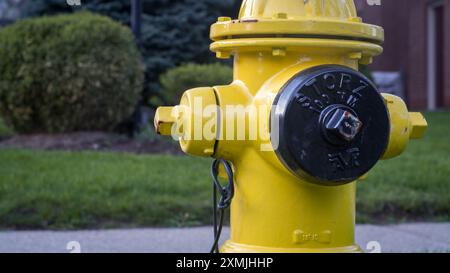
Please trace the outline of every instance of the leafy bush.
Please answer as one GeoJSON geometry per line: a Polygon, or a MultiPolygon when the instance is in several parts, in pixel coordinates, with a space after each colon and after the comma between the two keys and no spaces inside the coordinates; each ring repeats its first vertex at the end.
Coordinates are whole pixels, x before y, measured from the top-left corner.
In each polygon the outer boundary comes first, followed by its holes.
{"type": "Polygon", "coordinates": [[[143,66],[131,32],[124,26],[106,17],[85,12],[72,14],[23,20],[0,30],[0,113],[8,124],[21,133],[46,132],[54,133],[87,130],[110,130],[132,113],[141,93],[143,82],[143,66]]]}
{"type": "Polygon", "coordinates": [[[164,93],[165,101],[171,104],[178,104],[183,93],[185,91],[192,88],[198,87],[220,85],[228,84],[232,81],[233,75],[232,69],[228,66],[218,63],[213,64],[205,64],[201,65],[197,64],[188,64],[169,70],[159,78],[164,93]]]}

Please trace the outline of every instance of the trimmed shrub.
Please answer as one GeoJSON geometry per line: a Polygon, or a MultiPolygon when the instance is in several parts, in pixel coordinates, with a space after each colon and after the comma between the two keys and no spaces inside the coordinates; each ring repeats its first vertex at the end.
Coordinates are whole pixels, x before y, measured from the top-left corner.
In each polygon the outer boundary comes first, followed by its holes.
{"type": "Polygon", "coordinates": [[[0,112],[6,123],[20,133],[48,132],[53,133],[89,130],[111,130],[120,122],[131,115],[139,99],[143,84],[143,65],[131,31],[126,27],[106,17],[85,12],[63,15],[22,20],[0,31],[0,112]]]}
{"type": "Polygon", "coordinates": [[[218,63],[212,64],[188,64],[169,70],[160,77],[160,81],[164,94],[163,94],[166,102],[172,104],[178,104],[184,91],[193,88],[229,84],[233,78],[233,72],[231,67],[218,63]]]}

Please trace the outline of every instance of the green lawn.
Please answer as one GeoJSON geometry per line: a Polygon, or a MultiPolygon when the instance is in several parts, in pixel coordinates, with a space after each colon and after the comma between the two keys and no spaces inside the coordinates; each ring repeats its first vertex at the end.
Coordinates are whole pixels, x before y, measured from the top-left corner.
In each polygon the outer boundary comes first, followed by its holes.
{"type": "Polygon", "coordinates": [[[159,156],[143,156],[107,153],[79,152],[39,152],[19,150],[0,150],[0,227],[25,229],[36,228],[74,228],[131,226],[182,226],[208,223],[210,211],[210,183],[208,167],[208,160],[192,159],[185,157],[159,156]]]}
{"type": "Polygon", "coordinates": [[[359,184],[357,197],[358,205],[357,209],[359,222],[372,222],[376,220],[392,221],[411,220],[450,220],[450,112],[425,113],[429,126],[425,139],[415,140],[410,143],[406,152],[399,157],[391,160],[380,162],[370,174],[367,180],[359,184]]]}
{"type": "MultiPolygon", "coordinates": [[[[185,226],[207,224],[211,223],[209,159],[167,156],[143,156],[124,154],[85,152],[42,152],[6,149],[0,151],[0,228],[30,229],[35,228],[87,228],[110,227],[155,226],[185,226]]],[[[370,174],[369,178],[358,185],[358,222],[381,222],[427,220],[450,220],[450,113],[434,113],[426,115],[430,126],[426,139],[411,142],[407,152],[397,159],[381,162],[370,174]]]]}

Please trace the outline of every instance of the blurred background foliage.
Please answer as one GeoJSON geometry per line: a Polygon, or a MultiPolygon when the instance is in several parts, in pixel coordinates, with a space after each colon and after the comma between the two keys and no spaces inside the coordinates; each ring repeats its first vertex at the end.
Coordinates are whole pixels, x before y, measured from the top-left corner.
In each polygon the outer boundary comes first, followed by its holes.
{"type": "MultiPolygon", "coordinates": [[[[236,17],[242,0],[143,0],[142,35],[141,50],[146,68],[145,86],[142,97],[142,104],[149,106],[157,106],[152,101],[166,103],[172,102],[164,93],[159,82],[159,76],[169,69],[188,62],[199,63],[207,63],[216,62],[215,56],[209,50],[210,41],[209,36],[210,25],[216,21],[219,16],[229,16],[236,17]]],[[[130,0],[84,0],[81,7],[71,7],[61,0],[35,0],[25,3],[25,16],[37,16],[86,10],[109,16],[121,22],[126,25],[130,25],[130,0]]]]}

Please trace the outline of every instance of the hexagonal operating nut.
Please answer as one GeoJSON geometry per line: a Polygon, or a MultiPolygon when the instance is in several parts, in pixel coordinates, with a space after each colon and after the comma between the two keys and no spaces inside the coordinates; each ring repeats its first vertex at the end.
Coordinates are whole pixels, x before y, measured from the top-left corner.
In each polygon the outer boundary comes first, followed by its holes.
{"type": "Polygon", "coordinates": [[[346,110],[342,109],[336,109],[332,116],[326,124],[325,129],[334,134],[344,140],[349,142],[353,140],[357,136],[361,129],[364,124],[359,120],[357,116],[346,110]]]}

